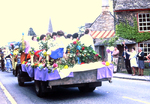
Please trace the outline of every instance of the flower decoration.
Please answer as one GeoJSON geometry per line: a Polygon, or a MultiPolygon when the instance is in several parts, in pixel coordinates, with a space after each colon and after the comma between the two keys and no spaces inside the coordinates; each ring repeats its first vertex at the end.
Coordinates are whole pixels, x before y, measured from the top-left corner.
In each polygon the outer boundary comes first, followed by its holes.
{"type": "Polygon", "coordinates": [[[58,66],[57,62],[56,64],[55,62],[53,65],[53,68],[57,68],[58,66]]]}
{"type": "Polygon", "coordinates": [[[81,48],[81,46],[77,46],[77,50],[80,50],[81,48]]]}
{"type": "Polygon", "coordinates": [[[25,61],[23,61],[22,64],[25,64],[25,61]]]}
{"type": "Polygon", "coordinates": [[[80,65],[85,64],[83,61],[80,65]]]}
{"type": "Polygon", "coordinates": [[[29,63],[27,62],[26,60],[25,64],[29,63]]]}
{"type": "Polygon", "coordinates": [[[41,63],[37,66],[41,69],[43,68],[43,64],[41,63]]]}
{"type": "Polygon", "coordinates": [[[34,48],[32,46],[31,49],[29,52],[30,55],[34,55],[35,53],[34,48]]]}
{"type": "Polygon", "coordinates": [[[38,65],[38,63],[36,63],[35,62],[34,67],[37,67],[38,65]]]}
{"type": "Polygon", "coordinates": [[[110,64],[108,61],[104,64],[107,66],[111,65],[110,64]]]}
{"type": "Polygon", "coordinates": [[[26,65],[26,67],[30,66],[32,64],[27,62],[26,65]]]}
{"type": "Polygon", "coordinates": [[[66,65],[65,64],[64,69],[68,69],[68,65],[66,65]]]}
{"type": "Polygon", "coordinates": [[[13,52],[9,53],[13,56],[13,52]]]}
{"type": "Polygon", "coordinates": [[[102,64],[105,65],[105,61],[103,61],[102,64]]]}
{"type": "Polygon", "coordinates": [[[39,39],[41,38],[37,37],[37,41],[41,40],[39,39]]]}
{"type": "Polygon", "coordinates": [[[98,56],[98,54],[95,54],[95,56],[98,56]]]}
{"type": "Polygon", "coordinates": [[[84,48],[86,47],[82,47],[82,50],[86,49],[84,48]]]}
{"type": "Polygon", "coordinates": [[[75,41],[72,43],[75,45],[78,43],[75,41]]]}
{"type": "Polygon", "coordinates": [[[106,49],[106,52],[108,53],[112,52],[108,49],[106,49]]]}
{"type": "Polygon", "coordinates": [[[45,51],[43,51],[43,56],[47,57],[45,56],[47,56],[47,52],[45,51]]]}

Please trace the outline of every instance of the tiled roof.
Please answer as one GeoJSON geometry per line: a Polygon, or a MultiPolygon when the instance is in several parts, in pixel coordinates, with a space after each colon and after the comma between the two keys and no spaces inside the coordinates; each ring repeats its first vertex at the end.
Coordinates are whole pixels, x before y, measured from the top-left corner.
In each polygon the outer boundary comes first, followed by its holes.
{"type": "Polygon", "coordinates": [[[115,5],[115,10],[124,10],[137,9],[150,9],[150,0],[115,0],[116,4],[115,5]]]}
{"type": "Polygon", "coordinates": [[[93,23],[85,23],[85,28],[90,28],[92,24],[93,23]]]}
{"type": "Polygon", "coordinates": [[[111,31],[93,31],[92,30],[91,35],[94,39],[97,38],[109,38],[114,36],[115,35],[115,31],[113,30],[111,31]]]}
{"type": "MultiPolygon", "coordinates": [[[[121,37],[118,37],[120,38],[116,41],[116,45],[119,45],[123,42],[121,41],[125,41],[126,44],[136,44],[136,42],[132,40],[125,39],[121,37]]],[[[107,41],[111,38],[106,38],[102,39],[96,38],[95,42],[96,40],[97,42],[93,45],[98,46],[104,46],[104,43],[102,42],[107,41]]]]}

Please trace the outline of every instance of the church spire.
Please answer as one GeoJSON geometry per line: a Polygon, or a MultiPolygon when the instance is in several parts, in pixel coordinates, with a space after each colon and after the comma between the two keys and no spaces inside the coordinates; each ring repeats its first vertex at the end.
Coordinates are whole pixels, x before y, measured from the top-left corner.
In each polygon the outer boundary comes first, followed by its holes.
{"type": "Polygon", "coordinates": [[[53,31],[51,20],[51,18],[49,19],[48,32],[52,33],[53,31]]]}

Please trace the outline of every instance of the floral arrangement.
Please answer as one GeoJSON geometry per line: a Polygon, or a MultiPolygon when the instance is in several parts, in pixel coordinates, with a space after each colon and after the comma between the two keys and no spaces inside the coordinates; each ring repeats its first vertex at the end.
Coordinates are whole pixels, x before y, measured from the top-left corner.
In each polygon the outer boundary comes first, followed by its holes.
{"type": "Polygon", "coordinates": [[[99,60],[101,57],[100,55],[95,52],[91,46],[89,47],[88,47],[83,44],[80,44],[82,43],[78,40],[75,41],[67,46],[67,50],[66,55],[67,53],[66,57],[67,56],[66,58],[62,58],[57,62],[58,66],[59,69],[60,67],[60,71],[62,69],[67,69],[68,67],[72,67],[76,64],[80,64],[81,65],[85,63],[95,62],[99,60]]]}
{"type": "MultiPolygon", "coordinates": [[[[79,64],[81,65],[86,63],[95,62],[99,61],[101,57],[97,52],[95,52],[91,46],[88,47],[83,44],[78,40],[75,41],[69,44],[67,47],[66,57],[60,58],[54,61],[55,60],[51,60],[51,62],[49,62],[49,57],[51,54],[50,46],[48,45],[49,43],[48,44],[48,39],[47,37],[46,41],[41,41],[39,42],[40,48],[40,50],[43,50],[38,54],[42,57],[42,61],[40,62],[32,62],[31,57],[31,56],[35,54],[34,48],[31,48],[30,52],[29,50],[29,60],[25,62],[25,61],[21,64],[26,64],[27,67],[30,66],[35,68],[38,67],[41,69],[46,68],[48,68],[48,73],[52,72],[58,68],[61,70],[64,69],[68,69],[70,67],[74,67],[75,64],[79,64]]],[[[108,63],[107,64],[108,66],[108,63]]]]}

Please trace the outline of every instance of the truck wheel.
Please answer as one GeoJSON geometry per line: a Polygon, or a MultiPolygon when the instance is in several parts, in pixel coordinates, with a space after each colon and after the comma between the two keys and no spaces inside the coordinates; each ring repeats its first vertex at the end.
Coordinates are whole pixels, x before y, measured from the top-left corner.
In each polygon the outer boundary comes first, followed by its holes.
{"type": "Polygon", "coordinates": [[[42,97],[46,96],[46,92],[43,90],[46,90],[46,85],[45,87],[46,83],[42,81],[35,80],[35,88],[36,94],[38,97],[42,97]]]}
{"type": "Polygon", "coordinates": [[[82,87],[78,87],[79,91],[82,92],[93,92],[94,91],[96,87],[91,87],[86,86],[82,87]]]}
{"type": "Polygon", "coordinates": [[[19,86],[23,86],[24,84],[25,83],[21,80],[20,73],[21,69],[20,69],[17,76],[18,80],[18,82],[19,86]]]}

